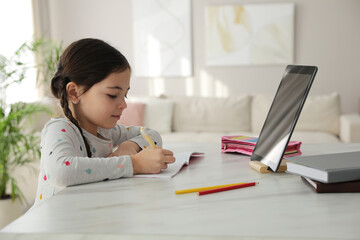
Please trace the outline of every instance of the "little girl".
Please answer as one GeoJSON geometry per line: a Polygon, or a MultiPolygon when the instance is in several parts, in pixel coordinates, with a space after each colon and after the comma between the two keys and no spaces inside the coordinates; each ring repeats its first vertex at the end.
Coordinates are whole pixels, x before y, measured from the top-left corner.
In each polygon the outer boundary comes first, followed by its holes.
{"type": "Polygon", "coordinates": [[[125,127],[117,124],[123,111],[127,107],[125,99],[130,88],[130,75],[131,71],[129,63],[121,53],[105,42],[97,39],[82,39],[71,44],[62,54],[57,71],[51,81],[51,91],[56,98],[60,99],[60,103],[66,118],[52,119],[45,126],[42,132],[41,143],[41,160],[37,194],[35,205],[49,198],[67,186],[132,176],[137,173],[158,173],[170,163],[174,163],[175,159],[172,152],[161,148],[162,142],[160,135],[154,130],[146,129],[158,147],[154,149],[150,148],[148,143],[144,140],[140,133],[140,127],[125,127]]]}

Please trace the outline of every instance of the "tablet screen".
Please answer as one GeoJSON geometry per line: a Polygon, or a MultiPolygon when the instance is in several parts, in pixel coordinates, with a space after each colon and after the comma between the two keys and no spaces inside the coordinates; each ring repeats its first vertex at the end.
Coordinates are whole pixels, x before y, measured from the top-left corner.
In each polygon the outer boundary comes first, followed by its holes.
{"type": "Polygon", "coordinates": [[[251,160],[255,160],[260,161],[268,166],[272,170],[276,172],[281,162],[282,158],[292,134],[304,103],[309,91],[317,70],[317,67],[309,66],[299,66],[289,65],[286,69],[264,124],[259,136],[258,140],[251,158],[251,160]]]}

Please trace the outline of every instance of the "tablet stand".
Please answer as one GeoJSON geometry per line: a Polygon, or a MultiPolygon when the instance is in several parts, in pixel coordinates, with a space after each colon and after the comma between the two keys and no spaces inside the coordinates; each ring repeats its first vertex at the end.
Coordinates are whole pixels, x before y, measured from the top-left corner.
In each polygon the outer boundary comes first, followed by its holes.
{"type": "MultiPolygon", "coordinates": [[[[261,173],[269,173],[273,171],[269,170],[268,171],[269,167],[268,166],[264,164],[259,161],[251,161],[250,159],[249,165],[251,168],[261,173]]],[[[278,169],[276,173],[280,173],[285,172],[287,168],[286,161],[287,160],[283,159],[282,160],[278,169]]]]}

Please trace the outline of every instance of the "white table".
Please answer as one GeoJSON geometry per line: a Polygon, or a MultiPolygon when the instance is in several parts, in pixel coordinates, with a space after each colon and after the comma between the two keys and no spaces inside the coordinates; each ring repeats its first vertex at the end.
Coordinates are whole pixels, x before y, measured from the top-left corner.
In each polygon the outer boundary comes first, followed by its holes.
{"type": "MultiPolygon", "coordinates": [[[[217,237],[283,238],[315,238],[360,239],[360,193],[318,194],[301,181],[300,177],[286,173],[277,173],[261,174],[248,167],[249,157],[236,154],[220,154],[220,144],[174,144],[166,146],[176,152],[193,150],[205,153],[205,157],[191,162],[190,166],[183,168],[180,173],[171,179],[141,179],[129,178],[70,187],[30,211],[3,229],[1,235],[10,239],[25,239],[23,233],[51,234],[68,233],[78,233],[82,235],[94,234],[114,234],[120,236],[132,236],[132,239],[155,239],[169,235],[174,239],[182,239],[189,235],[194,239],[205,239],[210,236],[217,237]],[[258,186],[201,196],[194,194],[175,195],[174,190],[247,181],[259,181],[258,186]]],[[[303,155],[360,150],[360,144],[335,144],[331,145],[302,145],[303,155]]]]}

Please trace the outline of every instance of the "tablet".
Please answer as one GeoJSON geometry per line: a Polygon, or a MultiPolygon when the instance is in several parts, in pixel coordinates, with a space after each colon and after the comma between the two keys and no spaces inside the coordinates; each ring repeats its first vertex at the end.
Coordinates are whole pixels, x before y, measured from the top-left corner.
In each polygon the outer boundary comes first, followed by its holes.
{"type": "Polygon", "coordinates": [[[288,65],[283,76],[261,131],[256,145],[251,158],[252,161],[259,161],[268,166],[268,168],[275,172],[277,171],[281,162],[282,158],[292,134],[312,84],[317,71],[317,66],[310,66],[288,65]]]}

